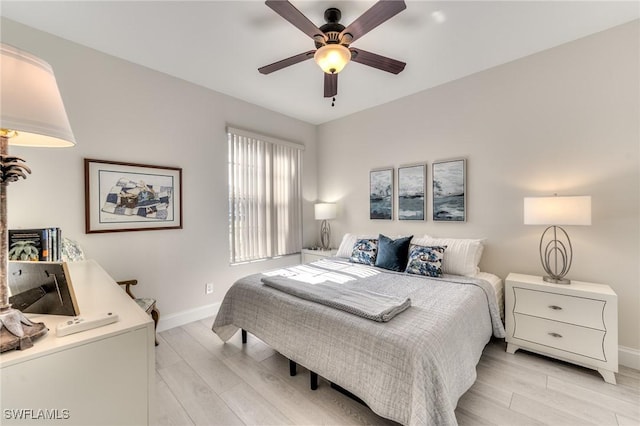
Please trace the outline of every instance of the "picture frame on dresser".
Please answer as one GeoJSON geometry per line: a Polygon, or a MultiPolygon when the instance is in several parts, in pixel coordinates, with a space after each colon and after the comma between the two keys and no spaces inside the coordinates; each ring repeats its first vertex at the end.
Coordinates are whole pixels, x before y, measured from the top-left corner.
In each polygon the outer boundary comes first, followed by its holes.
{"type": "Polygon", "coordinates": [[[412,165],[402,166],[398,167],[398,220],[425,220],[426,200],[426,164],[416,164],[412,165]]]}
{"type": "Polygon", "coordinates": [[[393,220],[393,207],[394,181],[393,179],[394,171],[393,167],[383,168],[374,169],[370,171],[369,199],[370,203],[370,219],[393,220]]]}
{"type": "Polygon", "coordinates": [[[467,215],[466,160],[463,158],[438,161],[433,162],[431,169],[432,171],[432,202],[433,210],[432,212],[433,220],[437,222],[466,222],[467,215]]]}
{"type": "Polygon", "coordinates": [[[177,167],[133,163],[92,159],[85,159],[85,233],[95,233],[150,230],[182,229],[182,169],[177,167]]]}
{"type": "Polygon", "coordinates": [[[30,261],[9,261],[8,269],[9,301],[13,307],[25,313],[73,316],[78,316],[80,312],[68,268],[66,262],[30,261]]]}

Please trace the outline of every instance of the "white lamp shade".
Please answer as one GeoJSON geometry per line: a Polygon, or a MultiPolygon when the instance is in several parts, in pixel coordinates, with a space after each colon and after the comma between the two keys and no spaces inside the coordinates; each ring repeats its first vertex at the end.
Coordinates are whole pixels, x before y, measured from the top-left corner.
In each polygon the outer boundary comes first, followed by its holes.
{"type": "Polygon", "coordinates": [[[314,59],[323,71],[328,74],[339,73],[351,59],[351,51],[345,46],[338,44],[328,44],[318,48],[314,55],[314,59]]]}
{"type": "Polygon", "coordinates": [[[314,205],[315,211],[315,220],[330,220],[336,218],[336,204],[332,203],[319,203],[314,205]]]}
{"type": "Polygon", "coordinates": [[[9,137],[9,144],[16,145],[42,147],[68,147],[76,144],[67,116],[52,68],[49,64],[34,56],[6,44],[0,44],[0,128],[18,132],[15,136],[9,137]]]}
{"type": "Polygon", "coordinates": [[[524,224],[529,225],[591,225],[591,196],[555,196],[551,197],[524,197],[524,224]]]}

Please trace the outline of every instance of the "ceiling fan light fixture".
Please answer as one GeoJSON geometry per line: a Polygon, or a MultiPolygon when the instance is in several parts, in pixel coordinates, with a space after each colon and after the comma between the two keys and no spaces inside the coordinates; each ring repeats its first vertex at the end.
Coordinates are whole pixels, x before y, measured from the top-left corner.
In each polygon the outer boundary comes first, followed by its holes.
{"type": "Polygon", "coordinates": [[[327,44],[317,49],[314,55],[314,60],[326,74],[331,74],[339,73],[351,59],[351,51],[343,45],[339,44],[327,44]]]}

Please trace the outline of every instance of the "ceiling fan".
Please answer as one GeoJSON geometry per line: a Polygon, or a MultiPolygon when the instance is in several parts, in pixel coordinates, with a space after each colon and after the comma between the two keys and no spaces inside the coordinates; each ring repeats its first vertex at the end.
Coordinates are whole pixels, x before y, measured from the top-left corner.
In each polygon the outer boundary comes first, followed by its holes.
{"type": "Polygon", "coordinates": [[[262,67],[257,70],[263,74],[268,74],[309,59],[313,57],[324,72],[324,97],[335,97],[337,93],[338,74],[350,60],[395,74],[401,73],[406,64],[400,61],[349,46],[350,44],[406,8],[404,0],[380,0],[347,27],[339,23],[341,16],[341,11],[336,8],[330,8],[325,11],[324,16],[326,23],[319,28],[306,17],[287,0],[266,0],[266,5],[314,40],[316,49],[307,51],[262,67]]]}

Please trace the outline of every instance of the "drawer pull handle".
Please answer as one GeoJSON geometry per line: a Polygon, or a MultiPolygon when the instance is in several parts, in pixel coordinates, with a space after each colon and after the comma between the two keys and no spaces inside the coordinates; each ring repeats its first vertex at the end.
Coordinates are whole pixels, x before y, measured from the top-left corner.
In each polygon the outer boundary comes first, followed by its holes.
{"type": "Polygon", "coordinates": [[[562,310],[563,308],[559,306],[555,305],[550,305],[549,308],[553,310],[562,310]]]}
{"type": "Polygon", "coordinates": [[[555,338],[562,338],[563,336],[561,334],[553,332],[549,332],[551,333],[547,333],[551,336],[555,338]]]}

